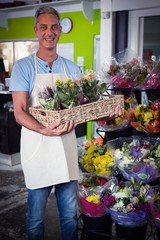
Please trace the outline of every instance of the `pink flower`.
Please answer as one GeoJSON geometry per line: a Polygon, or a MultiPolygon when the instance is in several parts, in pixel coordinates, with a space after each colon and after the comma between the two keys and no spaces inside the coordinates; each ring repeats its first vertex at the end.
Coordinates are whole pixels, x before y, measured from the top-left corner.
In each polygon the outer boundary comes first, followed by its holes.
{"type": "Polygon", "coordinates": [[[131,62],[131,63],[136,64],[138,64],[138,60],[135,58],[133,58],[131,62]]]}
{"type": "Polygon", "coordinates": [[[114,65],[110,65],[110,71],[113,71],[115,67],[114,65]]]}
{"type": "Polygon", "coordinates": [[[140,167],[137,165],[136,164],[133,168],[134,173],[135,172],[139,172],[140,171],[140,167]]]}
{"type": "Polygon", "coordinates": [[[81,209],[83,213],[89,216],[102,216],[106,214],[106,212],[105,207],[101,204],[97,205],[91,202],[88,202],[84,197],[80,197],[80,199],[81,209]]]}

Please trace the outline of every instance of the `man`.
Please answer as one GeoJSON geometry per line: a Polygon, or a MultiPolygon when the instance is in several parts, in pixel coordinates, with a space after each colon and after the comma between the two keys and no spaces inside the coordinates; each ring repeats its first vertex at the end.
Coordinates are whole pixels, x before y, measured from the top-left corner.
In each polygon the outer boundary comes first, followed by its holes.
{"type": "Polygon", "coordinates": [[[38,95],[38,90],[43,86],[48,86],[53,87],[56,80],[60,79],[64,80],[69,77],[74,76],[80,77],[81,73],[79,67],[71,61],[61,57],[56,52],[56,48],[61,32],[60,18],[58,13],[54,8],[48,7],[40,7],[36,12],[34,30],[39,42],[39,48],[37,52],[19,60],[15,63],[12,71],[10,89],[12,93],[14,108],[14,112],[16,120],[22,126],[21,139],[21,161],[25,179],[26,186],[28,190],[28,202],[27,225],[27,230],[28,240],[44,240],[44,218],[47,201],[51,191],[54,185],[60,219],[61,235],[63,240],[78,240],[77,215],[77,180],[79,176],[77,148],[77,143],[74,128],[74,123],[71,121],[66,122],[63,128],[59,128],[61,121],[56,121],[47,127],[44,127],[28,114],[28,106],[39,106],[38,95]]]}
{"type": "MultiPolygon", "coordinates": [[[[47,127],[43,126],[35,120],[32,116],[27,113],[30,106],[39,106],[38,92],[41,87],[48,86],[53,89],[56,79],[64,80],[69,77],[71,78],[77,76],[77,78],[81,78],[81,72],[78,66],[69,60],[57,55],[56,48],[61,32],[60,18],[58,13],[54,8],[48,7],[42,7],[36,10],[34,31],[39,41],[39,48],[37,52],[19,60],[14,65],[11,77],[10,90],[12,93],[14,108],[14,114],[17,122],[22,125],[21,138],[21,161],[25,179],[26,186],[28,190],[28,202],[27,225],[27,230],[28,240],[44,240],[44,218],[47,201],[51,191],[54,186],[59,214],[62,240],[78,240],[77,207],[77,181],[79,176],[77,143],[74,128],[74,123],[71,121],[66,122],[63,128],[59,128],[61,121],[56,121],[47,127]]],[[[120,108],[117,108],[117,114],[121,114],[120,108]]]]}

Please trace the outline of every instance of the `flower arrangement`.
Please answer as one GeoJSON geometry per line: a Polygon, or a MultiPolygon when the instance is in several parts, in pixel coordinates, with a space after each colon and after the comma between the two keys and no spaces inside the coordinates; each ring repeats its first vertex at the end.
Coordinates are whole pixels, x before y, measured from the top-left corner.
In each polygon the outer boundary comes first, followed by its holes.
{"type": "Polygon", "coordinates": [[[60,104],[60,109],[70,108],[76,106],[77,106],[84,103],[84,100],[82,92],[79,86],[69,78],[69,79],[65,80],[67,81],[65,82],[61,80],[57,80],[56,83],[56,90],[59,106],[60,104]]]}
{"type": "Polygon", "coordinates": [[[58,109],[62,109],[69,108],[83,104],[83,97],[82,92],[79,86],[73,82],[72,81],[69,77],[65,82],[61,80],[56,80],[55,84],[55,88],[54,90],[51,88],[47,86],[43,87],[42,91],[40,91],[39,96],[39,101],[42,106],[47,109],[53,110],[58,109]]]}
{"type": "Polygon", "coordinates": [[[96,101],[102,97],[103,93],[105,93],[107,88],[107,84],[106,82],[102,82],[102,80],[100,80],[100,78],[97,74],[90,70],[86,70],[83,77],[81,79],[77,80],[76,79],[76,84],[78,84],[82,90],[84,99],[85,99],[85,102],[88,103],[96,101]]]}
{"type": "Polygon", "coordinates": [[[142,132],[151,133],[159,133],[160,131],[160,99],[157,99],[157,100],[153,102],[148,105],[138,104],[140,105],[136,106],[133,112],[133,117],[130,123],[135,129],[142,132]]]}
{"type": "Polygon", "coordinates": [[[93,102],[96,101],[101,98],[103,93],[106,92],[107,87],[107,83],[105,82],[101,82],[95,74],[91,72],[88,72],[88,73],[78,80],[72,81],[71,78],[66,79],[66,81],[60,80],[56,80],[54,89],[53,89],[48,86],[42,86],[40,87],[39,96],[39,101],[42,106],[47,109],[51,110],[55,110],[71,108],[77,106],[87,103],[93,102]]]}
{"type": "Polygon", "coordinates": [[[106,208],[108,213],[110,213],[112,218],[115,222],[120,224],[123,225],[128,225],[131,227],[146,223],[147,221],[147,217],[149,210],[149,204],[152,199],[153,199],[153,195],[150,186],[141,182],[136,182],[134,178],[132,178],[130,182],[119,182],[117,185],[116,183],[114,188],[104,190],[103,194],[101,198],[102,203],[104,204],[106,208]]]}
{"type": "Polygon", "coordinates": [[[83,150],[79,161],[82,166],[90,173],[92,173],[101,176],[108,176],[112,175],[113,172],[114,160],[110,153],[107,149],[107,147],[104,143],[103,145],[103,139],[101,138],[97,138],[89,140],[82,146],[83,150]]]}
{"type": "Polygon", "coordinates": [[[104,188],[111,188],[114,182],[114,179],[108,178],[109,179],[102,177],[98,177],[94,175],[87,173],[83,173],[81,177],[78,182],[78,194],[79,206],[82,213],[88,216],[93,217],[102,216],[106,215],[106,210],[104,206],[100,201],[102,192],[103,192],[104,188]]]}
{"type": "Polygon", "coordinates": [[[133,137],[134,138],[119,138],[115,140],[110,141],[110,148],[112,148],[113,152],[113,156],[115,160],[115,163],[125,179],[130,180],[133,176],[136,180],[137,181],[141,181],[145,183],[152,182],[158,178],[159,177],[160,157],[160,141],[153,139],[133,137]]]}
{"type": "Polygon", "coordinates": [[[130,94],[124,95],[124,114],[115,118],[113,118],[107,121],[97,121],[97,124],[98,126],[106,131],[110,131],[121,130],[126,128],[130,126],[131,117],[132,117],[133,108],[138,105],[135,95],[132,93],[130,94]]]}
{"type": "Polygon", "coordinates": [[[134,88],[142,84],[145,80],[147,76],[151,71],[154,65],[150,63],[143,63],[143,61],[138,58],[136,54],[130,50],[126,49],[125,50],[114,55],[111,60],[112,64],[108,66],[108,71],[107,69],[106,71],[107,67],[102,70],[104,74],[104,75],[111,85],[112,87],[117,88],[134,88]]]}
{"type": "Polygon", "coordinates": [[[141,88],[146,89],[155,89],[160,88],[160,61],[155,64],[151,66],[153,67],[148,72],[148,73],[146,77],[142,83],[141,86],[141,88]]]}
{"type": "Polygon", "coordinates": [[[126,88],[135,87],[144,80],[147,74],[147,69],[139,63],[138,59],[134,58],[132,60],[124,65],[121,66],[122,69],[121,74],[113,79],[113,84],[115,87],[126,88]]]}
{"type": "Polygon", "coordinates": [[[120,88],[128,88],[135,87],[137,84],[135,80],[137,75],[138,75],[140,71],[140,67],[136,58],[133,58],[133,59],[125,64],[119,66],[119,69],[117,65],[114,66],[114,68],[112,64],[110,67],[110,68],[109,72],[107,72],[111,77],[110,82],[113,87],[120,88]],[[115,69],[117,69],[116,74],[115,73],[115,69]],[[111,70],[112,68],[112,72],[111,70]]]}

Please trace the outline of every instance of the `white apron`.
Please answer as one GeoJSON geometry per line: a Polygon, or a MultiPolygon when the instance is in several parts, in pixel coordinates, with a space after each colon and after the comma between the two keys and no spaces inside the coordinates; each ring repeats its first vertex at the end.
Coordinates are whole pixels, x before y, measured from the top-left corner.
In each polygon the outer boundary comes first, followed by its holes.
{"type": "MultiPolygon", "coordinates": [[[[21,139],[21,161],[25,179],[26,187],[32,189],[40,188],[61,183],[70,181],[71,180],[76,180],[79,178],[78,157],[77,142],[74,130],[71,132],[62,136],[56,136],[50,137],[42,135],[36,132],[30,130],[22,126],[21,139]]],[[[36,78],[34,87],[29,100],[29,106],[39,106],[38,94],[37,93],[40,85],[53,87],[56,80],[58,79],[62,80],[66,80],[67,74],[66,76],[64,64],[62,60],[64,70],[64,74],[37,74],[36,55],[35,60],[36,78]]]]}

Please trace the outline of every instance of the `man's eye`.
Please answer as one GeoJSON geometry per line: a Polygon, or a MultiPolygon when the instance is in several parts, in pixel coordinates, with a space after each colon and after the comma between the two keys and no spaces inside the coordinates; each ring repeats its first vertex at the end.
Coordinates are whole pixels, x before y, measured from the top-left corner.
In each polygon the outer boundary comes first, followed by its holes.
{"type": "Polygon", "coordinates": [[[52,30],[58,30],[59,26],[60,25],[56,24],[52,26],[52,30]]]}
{"type": "Polygon", "coordinates": [[[40,29],[42,30],[46,30],[48,28],[45,26],[41,26],[40,29]]]}

